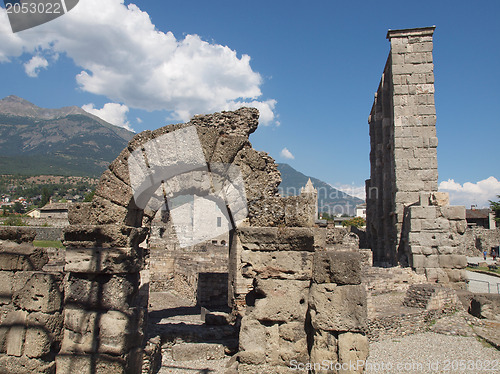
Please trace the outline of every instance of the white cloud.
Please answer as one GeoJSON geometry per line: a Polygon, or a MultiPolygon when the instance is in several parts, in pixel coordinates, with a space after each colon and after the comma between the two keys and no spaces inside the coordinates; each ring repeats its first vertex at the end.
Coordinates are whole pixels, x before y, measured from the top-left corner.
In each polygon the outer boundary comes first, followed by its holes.
{"type": "Polygon", "coordinates": [[[288,159],[295,159],[294,155],[285,147],[286,148],[283,148],[280,154],[283,158],[288,159]]]}
{"type": "Polygon", "coordinates": [[[90,103],[82,106],[82,109],[116,126],[123,127],[131,131],[133,131],[130,124],[127,119],[127,114],[129,109],[126,105],[122,105],[117,103],[106,103],[101,110],[94,107],[94,104],[90,103]]]}
{"type": "Polygon", "coordinates": [[[83,0],[66,15],[38,27],[14,34],[10,30],[5,9],[0,9],[0,62],[7,62],[13,57],[20,57],[24,53],[53,55],[64,53],[83,69],[76,77],[77,84],[85,91],[107,97],[113,101],[123,103],[129,107],[150,110],[170,110],[177,119],[188,120],[192,115],[247,106],[256,106],[261,112],[261,123],[266,124],[273,122],[275,100],[260,100],[262,80],[260,75],[252,70],[248,54],[238,57],[235,51],[226,46],[206,42],[196,35],[187,35],[179,41],[171,32],[158,31],[148,15],[133,4],[126,6],[123,0],[83,0]]]}
{"type": "Polygon", "coordinates": [[[28,76],[33,77],[33,78],[38,76],[40,68],[41,69],[42,68],[46,69],[47,68],[49,64],[47,60],[45,58],[38,55],[34,55],[29,61],[24,64],[25,71],[28,76]]]}
{"type": "Polygon", "coordinates": [[[136,122],[140,124],[144,121],[139,117],[136,117],[136,122]]]}
{"type": "Polygon", "coordinates": [[[480,208],[484,208],[489,207],[489,200],[497,200],[497,197],[500,193],[500,182],[495,177],[492,176],[476,183],[467,182],[462,185],[451,179],[444,181],[439,184],[439,191],[450,193],[450,205],[465,205],[468,209],[472,205],[476,205],[480,208]]]}
{"type": "Polygon", "coordinates": [[[350,184],[336,184],[331,186],[351,196],[357,197],[363,200],[367,199],[366,198],[365,186],[355,186],[354,184],[348,185],[350,184]]]}

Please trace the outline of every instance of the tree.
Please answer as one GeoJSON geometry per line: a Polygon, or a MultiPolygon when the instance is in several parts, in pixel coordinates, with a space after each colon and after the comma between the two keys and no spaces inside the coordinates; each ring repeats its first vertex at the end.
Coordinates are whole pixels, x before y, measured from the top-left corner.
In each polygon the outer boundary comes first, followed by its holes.
{"type": "Polygon", "coordinates": [[[347,220],[343,221],[342,224],[344,227],[353,226],[354,226],[358,228],[366,226],[366,221],[364,218],[360,217],[354,217],[354,218],[347,220]]]}
{"type": "Polygon", "coordinates": [[[46,205],[50,200],[51,194],[48,188],[47,187],[43,187],[42,192],[41,203],[40,201],[39,207],[42,207],[46,205]]]}
{"type": "MultiPolygon", "coordinates": [[[[500,222],[500,201],[496,202],[489,200],[491,209],[495,212],[495,220],[498,222],[500,222]]],[[[500,195],[497,195],[497,198],[500,198],[500,195]]]]}
{"type": "Polygon", "coordinates": [[[24,208],[22,204],[19,202],[15,202],[13,206],[13,211],[16,213],[22,213],[24,212],[24,208]]]}

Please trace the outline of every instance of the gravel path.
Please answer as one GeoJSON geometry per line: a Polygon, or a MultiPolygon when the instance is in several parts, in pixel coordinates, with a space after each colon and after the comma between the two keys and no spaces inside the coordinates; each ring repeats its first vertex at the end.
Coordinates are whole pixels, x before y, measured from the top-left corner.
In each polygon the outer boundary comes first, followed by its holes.
{"type": "Polygon", "coordinates": [[[485,346],[474,337],[450,336],[427,332],[429,333],[417,334],[396,339],[391,339],[370,344],[370,354],[367,364],[367,373],[399,374],[406,373],[444,373],[451,374],[500,373],[500,352],[494,348],[485,346]]]}
{"type": "Polygon", "coordinates": [[[500,286],[497,285],[500,284],[500,278],[470,271],[467,271],[467,276],[469,280],[468,290],[475,293],[496,293],[500,290],[500,286]],[[487,283],[485,282],[489,282],[489,288],[487,283]]]}

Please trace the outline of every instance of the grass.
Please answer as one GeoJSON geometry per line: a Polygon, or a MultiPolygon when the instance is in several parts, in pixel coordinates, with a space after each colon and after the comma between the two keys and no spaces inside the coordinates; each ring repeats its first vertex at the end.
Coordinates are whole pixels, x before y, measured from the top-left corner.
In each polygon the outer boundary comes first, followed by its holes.
{"type": "Polygon", "coordinates": [[[44,240],[36,240],[32,243],[35,247],[52,248],[64,248],[64,247],[61,241],[59,240],[54,241],[44,240]]]}
{"type": "Polygon", "coordinates": [[[500,268],[496,270],[489,270],[489,268],[487,267],[474,267],[476,268],[467,267],[467,270],[471,271],[475,271],[479,270],[485,272],[494,273],[500,275],[500,268]]]}

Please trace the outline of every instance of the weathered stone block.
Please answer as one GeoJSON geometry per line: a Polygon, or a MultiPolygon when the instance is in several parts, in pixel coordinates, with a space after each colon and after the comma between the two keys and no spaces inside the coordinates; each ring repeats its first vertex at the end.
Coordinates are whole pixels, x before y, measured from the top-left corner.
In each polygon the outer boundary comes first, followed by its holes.
{"type": "Polygon", "coordinates": [[[361,254],[354,252],[343,252],[319,251],[314,254],[313,277],[313,281],[317,283],[335,283],[339,285],[357,284],[361,284],[361,254]]]}
{"type": "Polygon", "coordinates": [[[68,248],[66,251],[66,260],[65,271],[79,273],[106,273],[110,274],[131,273],[138,272],[141,267],[141,253],[138,253],[136,249],[128,247],[129,248],[68,248]]]}
{"type": "Polygon", "coordinates": [[[435,231],[446,232],[450,230],[450,223],[448,219],[442,218],[438,218],[436,219],[422,220],[421,225],[422,230],[425,231],[435,231]]]}
{"type": "Polygon", "coordinates": [[[36,236],[36,232],[34,229],[27,227],[0,227],[0,241],[11,241],[15,242],[19,244],[24,243],[32,243],[36,236]]]}
{"type": "Polygon", "coordinates": [[[464,206],[444,206],[446,207],[441,207],[441,211],[444,217],[451,220],[464,220],[466,219],[465,215],[466,211],[464,206]]]}
{"type": "Polygon", "coordinates": [[[23,352],[23,347],[25,336],[25,328],[26,320],[28,313],[24,311],[12,311],[7,314],[6,318],[2,325],[4,325],[9,330],[2,333],[6,333],[5,338],[5,351],[9,356],[13,356],[20,357],[23,352]]]}
{"type": "Polygon", "coordinates": [[[410,206],[409,209],[411,219],[417,219],[432,220],[437,218],[437,208],[432,206],[410,206]]]}
{"type": "Polygon", "coordinates": [[[106,309],[124,311],[128,310],[131,306],[135,306],[139,285],[139,273],[135,273],[123,275],[94,275],[88,276],[85,274],[79,274],[75,273],[69,275],[65,283],[65,305],[78,305],[83,306],[88,309],[106,309]]]}
{"type": "Polygon", "coordinates": [[[431,204],[437,206],[448,206],[449,204],[449,194],[444,192],[433,192],[431,195],[431,204]]]}
{"type": "Polygon", "coordinates": [[[24,354],[31,358],[40,358],[49,353],[51,349],[51,345],[52,341],[51,339],[50,332],[46,329],[40,326],[36,327],[31,327],[27,328],[26,332],[24,348],[24,354]]]}
{"type": "Polygon", "coordinates": [[[368,357],[369,351],[368,339],[364,334],[347,332],[339,334],[338,339],[338,355],[340,364],[344,364],[350,368],[354,366],[357,370],[349,370],[349,373],[364,373],[364,363],[368,357]]]}
{"type": "Polygon", "coordinates": [[[23,374],[27,373],[34,374],[53,374],[55,371],[55,362],[47,362],[42,360],[25,357],[21,357],[9,356],[2,355],[0,358],[0,372],[3,374],[23,374]]]}
{"type": "MultiPolygon", "coordinates": [[[[310,362],[314,364],[320,364],[324,362],[332,363],[334,366],[338,361],[338,338],[337,340],[338,333],[334,332],[325,331],[319,330],[314,331],[313,342],[310,355],[310,362]]],[[[331,371],[327,371],[328,373],[331,371]]]]}
{"type": "Polygon", "coordinates": [[[29,311],[35,312],[52,313],[61,310],[62,306],[62,275],[57,273],[25,272],[18,272],[14,275],[13,288],[13,303],[20,308],[29,311]]]}
{"type": "Polygon", "coordinates": [[[13,300],[11,300],[12,296],[12,287],[13,273],[11,272],[4,271],[0,271],[0,305],[10,304],[9,303],[13,300]]]}
{"type": "Polygon", "coordinates": [[[439,264],[441,268],[452,268],[461,269],[466,267],[467,265],[467,259],[465,255],[460,255],[456,254],[456,255],[451,254],[453,255],[439,255],[439,264]]]}
{"type": "Polygon", "coordinates": [[[21,245],[11,242],[0,242],[0,270],[19,271],[42,270],[43,266],[48,262],[48,255],[45,248],[37,248],[27,244],[21,244],[21,245]]]}
{"type": "Polygon", "coordinates": [[[314,251],[314,229],[310,228],[292,228],[258,227],[246,227],[242,228],[238,228],[237,233],[239,236],[244,249],[256,251],[274,251],[279,250],[302,251],[314,251]]]}
{"type": "Polygon", "coordinates": [[[266,343],[267,341],[266,327],[254,318],[249,316],[244,316],[241,321],[241,326],[239,338],[239,343],[240,351],[261,351],[265,354],[266,343]]]}
{"type": "Polygon", "coordinates": [[[123,358],[119,357],[102,354],[98,354],[80,355],[71,353],[73,354],[60,354],[57,356],[55,361],[57,369],[57,374],[72,374],[76,373],[81,374],[124,374],[129,373],[127,362],[123,358]]]}
{"type": "Polygon", "coordinates": [[[312,260],[313,252],[289,251],[277,251],[273,252],[253,251],[246,250],[242,252],[241,259],[244,267],[244,271],[253,277],[256,276],[263,279],[271,278],[282,279],[287,279],[306,280],[311,279],[312,273],[312,260]]]}
{"type": "Polygon", "coordinates": [[[137,246],[146,239],[148,229],[110,224],[111,225],[73,225],[65,228],[64,233],[65,244],[70,248],[81,248],[100,247],[104,248],[115,247],[133,247],[137,246]]]}
{"type": "Polygon", "coordinates": [[[98,312],[67,308],[64,312],[65,317],[64,322],[65,330],[61,349],[61,353],[108,353],[114,355],[123,355],[133,347],[141,344],[138,333],[138,326],[139,318],[138,311],[130,309],[129,314],[117,311],[98,312]]]}
{"type": "Polygon", "coordinates": [[[255,308],[252,313],[257,320],[261,321],[288,322],[297,320],[304,321],[306,316],[309,281],[275,280],[269,279],[265,280],[257,279],[255,288],[255,292],[265,297],[255,301],[255,308]]]}
{"type": "Polygon", "coordinates": [[[121,180],[116,176],[109,170],[106,170],[102,175],[97,187],[95,191],[95,195],[108,199],[115,203],[124,207],[127,207],[133,198],[133,193],[132,188],[121,180]]]}
{"type": "Polygon", "coordinates": [[[105,225],[110,224],[130,226],[139,226],[142,215],[137,207],[133,203],[126,208],[116,204],[109,200],[95,195],[91,202],[85,203],[76,203],[68,205],[68,219],[70,224],[75,225],[105,225]]]}
{"type": "Polygon", "coordinates": [[[312,284],[309,297],[309,303],[312,326],[317,330],[336,331],[344,331],[361,332],[365,330],[367,314],[365,286],[359,285],[354,285],[338,286],[334,284],[325,283],[327,284],[312,284]]]}

